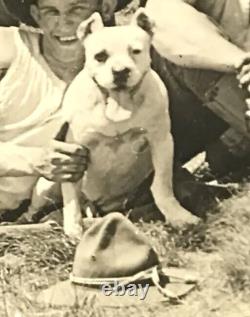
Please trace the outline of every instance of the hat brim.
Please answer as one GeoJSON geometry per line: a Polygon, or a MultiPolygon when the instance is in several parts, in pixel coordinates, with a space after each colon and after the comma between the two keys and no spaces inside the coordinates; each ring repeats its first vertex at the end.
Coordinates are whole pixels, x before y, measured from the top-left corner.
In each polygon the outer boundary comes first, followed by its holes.
{"type": "MultiPolygon", "coordinates": [[[[127,293],[121,296],[113,294],[109,296],[105,295],[100,289],[87,287],[74,284],[69,280],[68,280],[52,286],[46,290],[42,291],[35,299],[37,303],[50,307],[86,307],[86,303],[95,303],[96,307],[124,307],[140,305],[153,305],[158,303],[167,301],[168,299],[160,293],[157,288],[153,285],[149,287],[146,297],[143,299],[143,294],[138,290],[137,294],[132,296],[127,293]]],[[[176,283],[170,283],[165,286],[165,289],[169,292],[175,294],[176,298],[180,298],[186,295],[196,287],[196,284],[176,283]]]]}
{"type": "MultiPolygon", "coordinates": [[[[30,5],[34,3],[34,0],[22,0],[24,1],[16,0],[2,0],[3,3],[6,8],[8,13],[6,14],[10,14],[13,18],[18,20],[21,22],[31,26],[37,26],[36,22],[33,19],[30,14],[30,5]]],[[[132,2],[132,0],[118,0],[116,11],[119,11],[125,8],[128,4],[132,2]]]]}

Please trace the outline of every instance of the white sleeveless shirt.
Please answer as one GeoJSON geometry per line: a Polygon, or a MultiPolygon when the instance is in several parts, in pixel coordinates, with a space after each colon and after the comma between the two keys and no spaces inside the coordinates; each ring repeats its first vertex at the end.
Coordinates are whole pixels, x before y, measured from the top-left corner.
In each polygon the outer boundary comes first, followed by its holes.
{"type": "MultiPolygon", "coordinates": [[[[61,100],[66,86],[66,83],[58,79],[50,69],[40,52],[39,43],[40,33],[31,30],[13,27],[12,29],[15,41],[16,51],[16,56],[3,79],[0,82],[0,142],[9,142],[20,145],[29,147],[46,145],[60,125],[58,120],[61,100]]],[[[31,197],[33,187],[36,181],[35,177],[0,177],[0,210],[11,209],[17,208],[23,200],[31,197]]]]}

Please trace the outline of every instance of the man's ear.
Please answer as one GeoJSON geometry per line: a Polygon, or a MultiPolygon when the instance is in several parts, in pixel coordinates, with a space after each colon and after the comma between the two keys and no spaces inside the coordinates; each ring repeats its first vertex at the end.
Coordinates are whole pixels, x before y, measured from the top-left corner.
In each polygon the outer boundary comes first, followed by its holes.
{"type": "Polygon", "coordinates": [[[139,8],[134,15],[132,19],[132,24],[136,25],[141,28],[151,36],[153,36],[154,32],[155,23],[148,15],[148,14],[144,8],[139,8]]]}
{"type": "Polygon", "coordinates": [[[100,14],[96,12],[97,13],[94,13],[86,20],[81,23],[78,28],[76,33],[78,38],[82,41],[83,40],[90,34],[100,30],[104,27],[104,25],[100,14]]]}
{"type": "Polygon", "coordinates": [[[40,15],[39,10],[37,6],[37,5],[34,4],[30,6],[30,14],[31,16],[38,26],[40,25],[40,15]]]}

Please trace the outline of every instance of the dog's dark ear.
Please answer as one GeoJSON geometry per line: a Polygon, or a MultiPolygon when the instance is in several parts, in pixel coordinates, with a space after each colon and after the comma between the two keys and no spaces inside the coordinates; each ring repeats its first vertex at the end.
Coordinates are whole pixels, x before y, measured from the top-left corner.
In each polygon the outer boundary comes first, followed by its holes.
{"type": "Polygon", "coordinates": [[[154,32],[155,23],[148,15],[148,14],[144,8],[139,8],[136,12],[132,19],[132,24],[135,24],[141,28],[145,31],[151,36],[153,36],[154,32]]]}
{"type": "Polygon", "coordinates": [[[104,26],[101,16],[99,13],[94,13],[86,20],[82,22],[79,26],[77,30],[77,36],[82,42],[90,34],[102,29],[104,26]]]}

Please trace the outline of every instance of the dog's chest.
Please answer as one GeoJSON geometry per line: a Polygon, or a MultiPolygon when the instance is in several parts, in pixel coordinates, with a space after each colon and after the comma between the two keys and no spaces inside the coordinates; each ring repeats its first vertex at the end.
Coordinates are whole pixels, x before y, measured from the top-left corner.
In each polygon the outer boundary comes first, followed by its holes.
{"type": "MultiPolygon", "coordinates": [[[[145,122],[144,109],[142,105],[133,112],[129,118],[115,121],[108,118],[105,107],[102,103],[97,106],[89,107],[79,107],[71,118],[70,131],[68,141],[77,143],[88,147],[90,154],[90,158],[87,171],[82,181],[82,190],[91,201],[99,201],[109,197],[118,196],[135,189],[153,169],[152,165],[150,148],[147,136],[147,122],[145,122]]],[[[116,109],[113,109],[115,114],[117,114],[116,109]]]]}
{"type": "Polygon", "coordinates": [[[108,197],[118,196],[135,189],[153,169],[152,165],[150,148],[147,138],[147,133],[144,129],[134,128],[126,132],[115,137],[108,137],[94,131],[86,143],[86,145],[90,150],[90,159],[87,171],[84,176],[82,183],[82,190],[91,201],[99,201],[108,197]]]}
{"type": "Polygon", "coordinates": [[[120,152],[126,147],[128,153],[130,151],[138,154],[144,151],[147,146],[148,148],[147,132],[144,128],[134,127],[123,133],[118,133],[113,136],[107,136],[99,132],[95,131],[91,131],[85,136],[84,141],[84,145],[88,147],[91,151],[93,153],[99,149],[107,149],[116,155],[120,152]]]}
{"type": "Polygon", "coordinates": [[[128,136],[130,130],[143,131],[144,135],[146,132],[146,125],[143,114],[143,110],[135,104],[135,106],[130,100],[131,109],[127,109],[124,107],[120,106],[118,102],[111,98],[107,98],[106,100],[97,100],[92,107],[80,107],[74,111],[74,113],[71,117],[70,123],[71,135],[72,141],[82,145],[86,145],[96,139],[96,135],[105,137],[111,140],[123,140],[124,143],[128,138],[123,136],[128,136]]]}
{"type": "Polygon", "coordinates": [[[76,113],[71,120],[69,140],[85,146],[90,150],[90,160],[88,166],[88,170],[83,180],[83,191],[95,201],[100,193],[104,193],[107,189],[111,190],[115,193],[129,190],[130,187],[140,183],[152,168],[150,148],[147,136],[148,131],[145,127],[143,120],[143,113],[138,112],[133,114],[130,119],[114,122],[106,118],[104,107],[100,106],[88,113],[76,113]]]}

